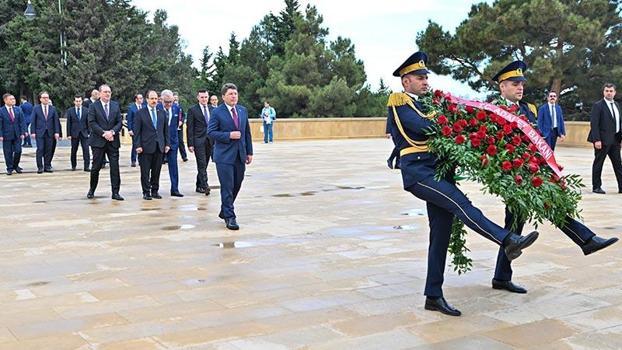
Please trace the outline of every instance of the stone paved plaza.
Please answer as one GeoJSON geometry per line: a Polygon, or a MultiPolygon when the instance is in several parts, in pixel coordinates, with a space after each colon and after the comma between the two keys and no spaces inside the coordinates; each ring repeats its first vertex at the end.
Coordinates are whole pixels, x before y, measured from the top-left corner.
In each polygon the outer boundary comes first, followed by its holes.
{"type": "MultiPolygon", "coordinates": [[[[122,147],[122,202],[111,201],[107,168],[103,173],[95,200],[87,200],[88,173],[69,171],[69,149],[59,148],[54,162],[55,174],[35,174],[34,149],[27,149],[21,164],[28,173],[10,176],[0,175],[0,349],[269,349],[622,349],[622,247],[620,243],[588,257],[565,236],[548,225],[541,226],[541,238],[514,263],[515,281],[530,289],[527,295],[510,294],[490,287],[498,247],[471,232],[468,238],[474,270],[460,277],[447,267],[445,289],[446,299],[464,312],[456,319],[423,309],[428,228],[424,203],[402,190],[399,172],[386,169],[385,160],[391,148],[387,139],[345,140],[255,143],[255,161],[247,170],[247,177],[235,206],[241,231],[228,231],[217,217],[220,202],[214,165],[208,167],[212,193],[209,198],[194,192],[195,160],[180,164],[182,198],[170,198],[166,165],[162,173],[162,200],[142,201],[138,168],[129,168],[129,147],[122,147]]],[[[616,190],[611,165],[606,162],[603,179],[606,195],[596,195],[586,190],[582,204],[584,221],[603,237],[620,236],[622,196],[616,190]]],[[[590,189],[591,149],[558,147],[558,158],[568,172],[580,173],[590,189]]],[[[482,195],[475,184],[462,184],[471,199],[497,222],[503,221],[503,207],[496,198],[482,195]]]]}

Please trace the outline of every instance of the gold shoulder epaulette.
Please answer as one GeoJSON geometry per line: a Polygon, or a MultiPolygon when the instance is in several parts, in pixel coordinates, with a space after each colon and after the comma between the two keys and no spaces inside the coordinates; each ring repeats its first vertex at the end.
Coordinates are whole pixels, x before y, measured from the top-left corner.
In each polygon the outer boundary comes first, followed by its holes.
{"type": "Polygon", "coordinates": [[[411,98],[405,93],[401,92],[397,92],[391,94],[388,99],[387,106],[390,107],[395,107],[407,105],[410,100],[411,102],[411,98]]]}
{"type": "Polygon", "coordinates": [[[535,105],[531,103],[527,103],[529,109],[536,117],[538,113],[537,109],[535,105]]]}

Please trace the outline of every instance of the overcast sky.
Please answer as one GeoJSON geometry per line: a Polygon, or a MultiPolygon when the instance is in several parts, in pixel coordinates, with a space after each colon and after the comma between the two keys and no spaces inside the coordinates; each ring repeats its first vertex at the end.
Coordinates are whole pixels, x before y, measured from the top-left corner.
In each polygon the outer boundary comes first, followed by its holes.
{"type": "MultiPolygon", "coordinates": [[[[324,26],[330,29],[329,39],[333,40],[338,36],[350,38],[355,46],[357,57],[363,60],[369,83],[376,89],[381,77],[395,91],[401,90],[399,79],[392,77],[391,72],[417,49],[415,42],[416,34],[427,26],[429,19],[442,25],[445,30],[453,31],[467,16],[472,4],[482,2],[473,0],[387,0],[374,2],[377,6],[367,6],[365,2],[350,0],[316,0],[308,1],[300,0],[301,10],[309,3],[317,7],[324,20],[324,26]]],[[[234,31],[240,41],[248,36],[253,25],[257,24],[268,12],[278,13],[284,6],[284,0],[238,1],[230,2],[195,0],[133,0],[134,5],[153,14],[156,9],[165,9],[168,14],[168,23],[177,25],[186,46],[185,51],[193,56],[196,65],[203,49],[207,44],[214,53],[221,45],[226,52],[230,33],[234,31]]],[[[433,87],[447,90],[464,95],[476,96],[468,86],[453,81],[450,77],[432,75],[430,81],[433,87]]]]}

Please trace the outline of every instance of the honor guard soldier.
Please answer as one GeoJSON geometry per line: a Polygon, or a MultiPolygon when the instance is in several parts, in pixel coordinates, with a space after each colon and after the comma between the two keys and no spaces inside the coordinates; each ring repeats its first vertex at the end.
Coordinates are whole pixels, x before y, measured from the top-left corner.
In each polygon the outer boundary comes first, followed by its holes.
{"type": "MultiPolygon", "coordinates": [[[[511,106],[518,105],[521,114],[525,115],[533,125],[536,121],[533,112],[535,106],[521,101],[526,81],[524,74],[528,67],[523,61],[517,60],[509,64],[498,72],[492,79],[499,84],[500,98],[494,103],[511,106]]],[[[616,242],[618,238],[605,239],[595,235],[589,228],[572,218],[567,217],[564,226],[558,228],[562,231],[581,248],[584,254],[588,255],[604,248],[616,242]]],[[[499,249],[495,272],[492,282],[492,288],[522,294],[527,293],[527,289],[512,282],[512,268],[504,250],[499,249]]],[[[505,213],[505,228],[521,235],[526,220],[514,216],[506,206],[505,213]]]]}
{"type": "Polygon", "coordinates": [[[434,123],[422,111],[422,105],[417,101],[419,97],[428,92],[428,71],[426,67],[427,55],[422,52],[416,52],[395,70],[393,76],[400,77],[404,92],[391,94],[388,103],[388,117],[389,129],[396,148],[399,152],[399,165],[403,180],[404,189],[426,202],[430,228],[427,273],[425,289],[426,300],[424,309],[440,312],[454,317],[462,314],[444,299],[442,291],[446,258],[454,216],[456,216],[467,226],[484,237],[501,246],[510,260],[516,258],[537,239],[539,233],[535,231],[523,237],[499,226],[484,216],[456,186],[452,174],[447,174],[441,181],[434,178],[438,159],[428,150],[426,130],[434,123]]]}

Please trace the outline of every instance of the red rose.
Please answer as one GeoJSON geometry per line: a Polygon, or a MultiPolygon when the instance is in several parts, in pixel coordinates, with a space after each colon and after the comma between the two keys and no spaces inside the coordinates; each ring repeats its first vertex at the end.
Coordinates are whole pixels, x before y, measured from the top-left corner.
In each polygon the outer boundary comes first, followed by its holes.
{"type": "Polygon", "coordinates": [[[463,128],[465,127],[469,124],[468,123],[466,119],[460,119],[456,122],[459,123],[463,128]]]}
{"type": "Polygon", "coordinates": [[[437,90],[434,91],[434,96],[437,97],[441,97],[443,96],[443,92],[442,91],[437,89],[437,90]]]}
{"type": "Polygon", "coordinates": [[[497,153],[497,149],[495,145],[489,145],[486,150],[486,153],[491,156],[495,156],[497,153]]]}
{"type": "Polygon", "coordinates": [[[486,136],[486,131],[482,131],[480,130],[476,133],[478,138],[482,139],[486,138],[487,134],[486,136]]]}
{"type": "Polygon", "coordinates": [[[509,161],[503,161],[502,164],[502,170],[507,172],[511,170],[512,170],[512,163],[509,161]]]}
{"type": "Polygon", "coordinates": [[[551,174],[550,178],[549,179],[550,182],[554,183],[558,183],[560,179],[560,177],[555,174],[551,174]]]}
{"type": "Polygon", "coordinates": [[[513,129],[518,128],[518,123],[515,121],[511,122],[510,124],[513,129]]]}
{"type": "Polygon", "coordinates": [[[458,109],[457,105],[455,104],[450,104],[447,108],[447,109],[449,112],[454,114],[457,113],[458,109]]]}
{"type": "Polygon", "coordinates": [[[474,108],[470,106],[466,106],[465,109],[467,113],[472,114],[474,112],[474,108]]]}
{"type": "Polygon", "coordinates": [[[458,133],[462,132],[463,128],[464,127],[460,124],[462,123],[457,122],[455,124],[454,122],[453,128],[453,132],[454,130],[457,134],[458,133]]]}
{"type": "Polygon", "coordinates": [[[485,125],[481,125],[478,130],[480,132],[486,133],[488,130],[487,131],[487,126],[485,125]]]}
{"type": "Polygon", "coordinates": [[[489,164],[489,160],[487,154],[486,156],[485,154],[480,157],[482,167],[484,167],[488,165],[489,164]]]}
{"type": "Polygon", "coordinates": [[[471,143],[472,147],[476,148],[480,146],[481,144],[481,139],[474,138],[476,139],[471,139],[471,143]]]}
{"type": "Polygon", "coordinates": [[[441,132],[444,136],[448,136],[451,135],[452,131],[452,128],[446,125],[442,127],[441,132]]]}
{"type": "Polygon", "coordinates": [[[496,139],[494,137],[490,136],[487,139],[487,143],[490,145],[492,145],[496,143],[496,139]]]}
{"type": "Polygon", "coordinates": [[[511,142],[516,146],[519,146],[521,143],[522,142],[520,136],[517,135],[513,137],[511,142]]]}
{"type": "Polygon", "coordinates": [[[528,166],[530,172],[533,173],[537,173],[539,169],[539,166],[537,164],[530,162],[528,166]]]}
{"type": "Polygon", "coordinates": [[[476,118],[481,121],[485,120],[487,115],[485,110],[479,110],[476,115],[476,118]]]}
{"type": "Polygon", "coordinates": [[[533,177],[531,181],[532,185],[537,188],[538,187],[540,187],[542,185],[543,181],[540,177],[533,177]]]}
{"type": "Polygon", "coordinates": [[[538,165],[539,163],[538,157],[534,155],[534,156],[531,157],[529,161],[530,162],[535,164],[538,165]]]}
{"type": "Polygon", "coordinates": [[[508,109],[509,112],[514,113],[518,110],[518,106],[516,104],[512,104],[514,105],[511,105],[508,109]]]}
{"type": "Polygon", "coordinates": [[[461,144],[465,142],[466,140],[466,138],[462,135],[458,135],[457,137],[456,135],[455,142],[457,144],[461,144]]]}
{"type": "Polygon", "coordinates": [[[514,167],[514,168],[518,168],[522,167],[523,163],[524,164],[522,159],[518,158],[517,158],[513,160],[512,163],[514,167]]]}
{"type": "Polygon", "coordinates": [[[531,143],[529,146],[529,150],[532,152],[534,152],[534,153],[538,151],[538,150],[535,144],[531,143]]]}
{"type": "Polygon", "coordinates": [[[527,161],[527,160],[531,158],[531,155],[527,152],[525,152],[522,156],[523,160],[527,161]]]}
{"type": "Polygon", "coordinates": [[[437,120],[438,123],[442,125],[444,125],[448,123],[449,122],[447,117],[444,115],[440,115],[437,120]]]}
{"type": "Polygon", "coordinates": [[[521,175],[516,175],[514,178],[515,182],[519,185],[521,185],[523,181],[523,179],[521,175]]]}
{"type": "Polygon", "coordinates": [[[497,124],[500,124],[498,125],[503,126],[507,124],[507,121],[502,117],[498,116],[497,119],[497,124]]]}
{"type": "Polygon", "coordinates": [[[497,132],[496,137],[498,140],[502,140],[504,138],[505,134],[502,130],[501,130],[497,132]]]}
{"type": "Polygon", "coordinates": [[[511,144],[507,144],[506,143],[505,148],[509,153],[513,153],[515,150],[515,146],[511,144]]]}
{"type": "Polygon", "coordinates": [[[478,123],[477,119],[473,118],[469,120],[469,122],[470,126],[475,127],[479,124],[478,123]]]}
{"type": "Polygon", "coordinates": [[[511,134],[512,132],[513,131],[511,126],[507,124],[503,126],[503,132],[507,135],[511,134]]]}

